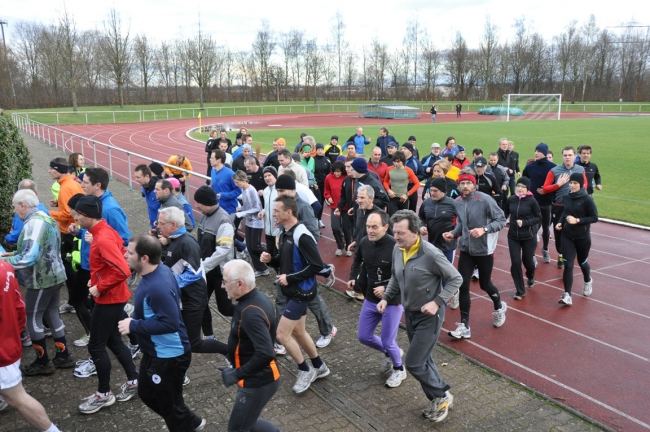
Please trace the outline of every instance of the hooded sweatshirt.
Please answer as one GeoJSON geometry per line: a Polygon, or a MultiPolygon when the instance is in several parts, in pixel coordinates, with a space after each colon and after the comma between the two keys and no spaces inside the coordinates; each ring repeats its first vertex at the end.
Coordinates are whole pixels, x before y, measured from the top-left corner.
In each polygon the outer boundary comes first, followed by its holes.
{"type": "Polygon", "coordinates": [[[568,193],[564,201],[564,211],[559,223],[562,223],[562,235],[572,239],[584,238],[590,236],[590,224],[598,222],[598,212],[593,198],[589,196],[586,189],[582,188],[574,193],[568,193]],[[566,216],[572,216],[578,219],[578,224],[569,224],[566,220],[566,216]]]}

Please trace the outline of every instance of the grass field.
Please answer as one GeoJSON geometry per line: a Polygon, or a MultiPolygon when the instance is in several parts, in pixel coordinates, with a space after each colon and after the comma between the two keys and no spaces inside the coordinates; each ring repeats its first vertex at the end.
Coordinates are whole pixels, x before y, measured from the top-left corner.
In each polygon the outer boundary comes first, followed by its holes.
{"type": "MultiPolygon", "coordinates": [[[[470,157],[473,148],[480,148],[486,153],[497,150],[498,138],[506,137],[514,142],[523,164],[526,159],[533,156],[535,146],[540,142],[546,142],[556,155],[555,161],[561,163],[561,151],[563,147],[590,144],[593,148],[592,161],[598,165],[603,181],[603,190],[593,194],[601,217],[650,226],[650,204],[645,195],[649,176],[643,164],[650,159],[650,146],[647,142],[647,135],[650,130],[650,117],[578,119],[559,121],[480,122],[394,125],[390,127],[390,133],[403,143],[410,134],[418,138],[418,147],[421,156],[428,154],[431,142],[444,143],[448,136],[454,136],[458,144],[465,146],[470,157]]],[[[251,130],[255,143],[262,144],[262,152],[269,152],[272,140],[281,136],[285,138],[291,151],[298,142],[300,132],[311,133],[319,142],[328,143],[331,135],[338,135],[343,140],[354,133],[354,128],[338,128],[251,130]]],[[[373,139],[373,145],[379,131],[377,126],[364,126],[364,132],[373,139]]],[[[207,134],[193,134],[198,140],[207,141],[207,134]]]]}
{"type": "MultiPolygon", "coordinates": [[[[200,112],[203,118],[221,116],[303,113],[357,112],[357,105],[379,103],[375,101],[368,102],[358,101],[322,101],[315,105],[309,102],[293,101],[294,102],[264,103],[260,102],[218,103],[206,104],[204,109],[200,110],[196,104],[142,105],[130,105],[121,110],[118,106],[103,106],[79,107],[78,113],[72,113],[72,108],[61,108],[18,110],[12,112],[27,114],[30,119],[45,124],[96,124],[142,122],[196,118],[200,112]]],[[[606,111],[611,112],[650,112],[650,104],[626,103],[587,103],[583,104],[563,104],[562,112],[606,111]]],[[[476,111],[480,108],[500,105],[502,101],[462,101],[464,112],[476,111]]],[[[419,101],[382,101],[387,104],[403,104],[420,108],[424,111],[428,111],[430,103],[419,101]]],[[[454,111],[455,101],[436,101],[439,111],[454,111]]]]}

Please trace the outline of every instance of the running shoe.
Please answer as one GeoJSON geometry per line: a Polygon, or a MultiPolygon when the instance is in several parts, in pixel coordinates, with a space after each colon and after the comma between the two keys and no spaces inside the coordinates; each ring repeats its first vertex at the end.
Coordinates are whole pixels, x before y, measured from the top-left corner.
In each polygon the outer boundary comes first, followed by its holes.
{"type": "Polygon", "coordinates": [[[22,373],[26,376],[49,375],[55,372],[55,367],[53,363],[49,360],[45,363],[38,363],[38,359],[31,364],[22,368],[22,373]]]}
{"type": "Polygon", "coordinates": [[[44,327],[43,333],[46,338],[50,338],[52,337],[52,333],[50,328],[46,327],[44,327]]]}
{"type": "Polygon", "coordinates": [[[2,411],[8,407],[8,403],[0,396],[0,411],[2,411]]]}
{"type": "Polygon", "coordinates": [[[546,263],[550,263],[551,259],[548,249],[542,249],[543,262],[546,263]]]}
{"type": "MultiPolygon", "coordinates": [[[[380,373],[382,374],[386,374],[392,371],[393,369],[393,363],[390,357],[391,356],[384,356],[384,359],[382,360],[382,364],[380,368],[380,373]]],[[[404,357],[404,352],[400,347],[400,357],[404,357]]]]}
{"type": "Polygon", "coordinates": [[[74,341],[73,344],[78,347],[84,347],[88,345],[89,343],[89,336],[90,335],[86,334],[79,339],[74,341]]]}
{"type": "Polygon", "coordinates": [[[461,322],[462,323],[456,323],[457,327],[456,330],[448,332],[448,335],[457,339],[467,339],[471,338],[471,329],[461,322]]]}
{"type": "Polygon", "coordinates": [[[459,291],[458,291],[452,296],[451,300],[449,304],[451,309],[454,310],[458,309],[459,307],[459,291]]]}
{"type": "Polygon", "coordinates": [[[261,271],[256,271],[255,273],[255,277],[259,277],[268,276],[270,273],[268,269],[261,271]]]}
{"type": "Polygon", "coordinates": [[[346,289],[345,294],[354,299],[363,301],[365,299],[364,295],[353,290],[347,290],[346,289]]]}
{"type": "Polygon", "coordinates": [[[593,279],[589,278],[591,279],[587,282],[584,282],[583,287],[583,296],[588,297],[592,294],[592,289],[593,291],[592,285],[593,279]]]}
{"type": "Polygon", "coordinates": [[[140,352],[139,345],[137,344],[132,345],[130,342],[126,344],[131,353],[133,359],[135,359],[140,352]]]}
{"type": "Polygon", "coordinates": [[[534,276],[532,277],[527,278],[527,286],[528,288],[532,288],[534,286],[535,282],[535,278],[534,276]]]}
{"type": "Polygon", "coordinates": [[[68,313],[75,314],[76,312],[75,308],[68,303],[66,302],[59,307],[59,313],[62,314],[68,313]]]}
{"type": "Polygon", "coordinates": [[[525,298],[525,293],[516,293],[513,297],[514,300],[522,300],[524,296],[525,298]]]}
{"type": "Polygon", "coordinates": [[[70,354],[67,358],[55,357],[52,361],[53,365],[57,368],[63,368],[61,369],[71,368],[75,366],[76,364],[74,359],[70,354]]]}
{"type": "Polygon", "coordinates": [[[274,350],[277,356],[278,355],[286,355],[286,349],[283,345],[276,342],[274,345],[274,350]]]}
{"type": "Polygon", "coordinates": [[[128,381],[121,386],[121,393],[115,397],[118,402],[124,402],[129,400],[138,393],[138,385],[137,380],[135,384],[130,384],[128,381]]]}
{"type": "Polygon", "coordinates": [[[299,394],[305,392],[310,386],[312,382],[316,379],[317,375],[317,371],[313,367],[309,367],[309,371],[305,371],[299,370],[297,379],[292,389],[295,394],[299,394]]]}
{"type": "Polygon", "coordinates": [[[402,370],[393,369],[391,374],[385,383],[385,387],[393,388],[398,387],[407,376],[406,370],[403,367],[402,370]]]}
{"type": "Polygon", "coordinates": [[[336,326],[332,326],[332,330],[330,334],[327,336],[321,336],[318,340],[315,345],[319,348],[323,348],[328,346],[330,344],[333,337],[336,336],[337,330],[336,326]]]}
{"type": "Polygon", "coordinates": [[[436,398],[430,402],[429,406],[423,410],[424,417],[431,421],[436,422],[440,422],[446,418],[448,414],[449,409],[453,408],[453,401],[454,397],[448,390],[444,397],[436,398]]]}
{"type": "Polygon", "coordinates": [[[133,313],[135,308],[134,307],[132,304],[126,303],[124,307],[124,312],[129,316],[127,317],[131,317],[133,313]]]}
{"type": "Polygon", "coordinates": [[[186,374],[185,374],[182,385],[185,386],[186,386],[190,383],[190,379],[188,375],[186,374]]]}
{"type": "Polygon", "coordinates": [[[345,254],[348,258],[349,257],[353,256],[354,253],[351,251],[346,251],[345,254]]]}
{"type": "Polygon", "coordinates": [[[325,228],[325,224],[321,221],[323,220],[319,220],[318,222],[319,228],[325,228]]]}
{"type": "Polygon", "coordinates": [[[329,375],[330,375],[330,371],[326,364],[323,362],[321,366],[319,368],[315,369],[316,371],[316,378],[314,379],[318,379],[323,378],[329,375]]]}
{"type": "Polygon", "coordinates": [[[194,430],[197,432],[202,431],[205,427],[207,423],[207,421],[204,417],[203,419],[202,417],[201,422],[194,430]]]}
{"type": "Polygon", "coordinates": [[[566,292],[564,292],[559,302],[560,304],[569,305],[569,306],[572,305],[572,298],[570,294],[566,292]]]}
{"type": "Polygon", "coordinates": [[[30,335],[26,332],[28,331],[23,331],[21,334],[21,338],[22,346],[24,347],[28,347],[33,345],[30,335]]]}
{"type": "Polygon", "coordinates": [[[559,269],[564,269],[565,265],[564,260],[562,255],[560,255],[558,256],[557,267],[559,269]]]}
{"type": "Polygon", "coordinates": [[[505,313],[507,309],[507,305],[505,302],[501,301],[501,305],[500,309],[493,311],[493,323],[494,327],[501,327],[504,323],[506,319],[506,317],[505,313]]]}
{"type": "Polygon", "coordinates": [[[75,377],[82,378],[87,378],[93,375],[97,374],[95,366],[93,362],[90,358],[86,360],[81,360],[77,361],[76,365],[77,365],[73,373],[75,377]]]}
{"type": "Polygon", "coordinates": [[[114,404],[116,400],[115,396],[110,392],[106,396],[102,396],[97,393],[95,393],[86,399],[86,401],[78,407],[79,411],[84,414],[92,414],[98,411],[102,408],[110,406],[114,404]]]}
{"type": "Polygon", "coordinates": [[[335,266],[332,264],[327,264],[327,265],[330,269],[330,273],[326,280],[325,286],[330,289],[334,284],[336,279],[335,278],[335,266]]]}
{"type": "Polygon", "coordinates": [[[471,279],[474,281],[478,281],[479,279],[479,274],[478,269],[474,269],[471,279]]]}
{"type": "Polygon", "coordinates": [[[336,249],[335,254],[335,256],[342,256],[343,254],[343,253],[342,249],[336,249]]]}

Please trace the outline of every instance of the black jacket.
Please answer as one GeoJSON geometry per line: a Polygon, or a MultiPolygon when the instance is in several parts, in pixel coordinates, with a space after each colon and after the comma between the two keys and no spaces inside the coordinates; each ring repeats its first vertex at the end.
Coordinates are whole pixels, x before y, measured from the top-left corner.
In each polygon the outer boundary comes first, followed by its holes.
{"type": "Polygon", "coordinates": [[[554,193],[540,195],[537,191],[537,189],[543,187],[544,184],[549,171],[557,165],[550,161],[545,157],[528,164],[523,171],[523,176],[524,176],[530,179],[530,190],[540,206],[550,206],[553,202],[554,193]]]}
{"type": "MultiPolygon", "coordinates": [[[[177,276],[185,271],[190,271],[197,272],[201,271],[201,250],[198,242],[188,233],[184,233],[180,235],[168,237],[170,242],[164,264],[171,268],[175,276],[177,276]]],[[[207,304],[207,288],[205,279],[201,277],[195,281],[180,289],[181,295],[182,310],[203,310],[207,304]]]]}
{"type": "Polygon", "coordinates": [[[562,235],[572,239],[584,238],[590,236],[590,224],[598,222],[598,212],[593,198],[589,196],[586,189],[582,188],[574,193],[569,193],[564,201],[564,210],[559,222],[562,224],[562,235]],[[566,216],[572,216],[579,219],[579,223],[571,225],[567,223],[566,216]]]}
{"type": "MultiPolygon", "coordinates": [[[[516,173],[518,166],[518,160],[512,156],[512,151],[504,151],[500,149],[497,151],[498,159],[498,164],[502,165],[506,170],[511,170],[516,173]]],[[[508,172],[511,178],[513,177],[509,171],[508,172]]]]}
{"type": "Polygon", "coordinates": [[[477,175],[477,190],[486,194],[490,196],[499,202],[502,196],[501,183],[499,183],[495,176],[486,172],[482,175],[477,175]]]}
{"type": "Polygon", "coordinates": [[[587,192],[589,195],[593,194],[594,185],[601,185],[601,177],[598,168],[596,164],[591,162],[587,163],[577,162],[576,164],[584,167],[587,178],[587,192]]]}
{"type": "Polygon", "coordinates": [[[507,200],[504,210],[504,214],[506,219],[510,216],[511,220],[509,226],[508,237],[517,240],[529,240],[535,237],[542,221],[541,211],[538,203],[531,194],[521,198],[513,194],[507,200]],[[517,220],[522,220],[522,227],[518,226],[517,220]]]}
{"type": "MultiPolygon", "coordinates": [[[[460,196],[460,192],[458,190],[458,186],[457,182],[447,177],[443,177],[446,183],[446,196],[451,197],[449,198],[455,199],[460,196]]],[[[423,190],[422,199],[425,200],[425,196],[429,191],[433,178],[427,179],[427,181],[423,190]]]]}
{"type": "MultiPolygon", "coordinates": [[[[373,289],[379,286],[386,286],[391,278],[393,252],[396,242],[392,236],[387,234],[376,242],[370,241],[367,236],[363,236],[356,249],[353,263],[351,268],[349,280],[355,280],[357,289],[364,294],[365,299],[373,303],[378,303],[382,299],[375,296],[373,289]]],[[[399,295],[389,301],[389,304],[394,305],[399,304],[400,300],[399,295]]]]}
{"type": "MultiPolygon", "coordinates": [[[[355,211],[355,224],[353,232],[353,241],[356,241],[358,245],[362,238],[367,235],[366,225],[367,219],[372,213],[383,210],[375,205],[372,209],[368,210],[363,210],[359,208],[355,211]]],[[[393,235],[392,228],[389,226],[387,233],[389,235],[393,235]]]]}
{"type": "Polygon", "coordinates": [[[370,172],[359,178],[353,179],[348,175],[343,182],[339,204],[337,208],[341,211],[345,208],[353,208],[356,214],[358,207],[355,199],[357,194],[357,190],[360,185],[369,185],[375,190],[374,204],[381,209],[385,209],[388,205],[388,196],[376,173],[370,172]]]}
{"type": "Polygon", "coordinates": [[[317,155],[313,157],[314,161],[314,176],[317,184],[322,187],[324,184],[326,176],[331,172],[331,162],[328,157],[324,156],[319,156],[317,155]]]}
{"type": "Polygon", "coordinates": [[[325,156],[328,157],[331,163],[334,163],[337,159],[342,153],[342,149],[339,145],[333,146],[335,145],[331,145],[325,152],[325,156]]]}
{"type": "Polygon", "coordinates": [[[231,328],[228,339],[228,352],[227,356],[231,364],[236,366],[235,372],[240,387],[249,388],[258,388],[271,383],[281,377],[275,359],[275,353],[273,344],[276,336],[276,322],[274,309],[267,297],[255,288],[248,293],[237,299],[231,324],[231,328]]]}
{"type": "Polygon", "coordinates": [[[277,170],[279,168],[280,164],[278,160],[278,152],[274,150],[266,156],[265,161],[264,159],[263,167],[272,166],[277,170]]]}
{"type": "Polygon", "coordinates": [[[442,234],[453,230],[456,223],[456,206],[454,200],[446,196],[442,200],[436,201],[431,198],[424,200],[419,210],[419,215],[422,225],[427,227],[429,242],[444,252],[456,249],[457,243],[456,239],[450,242],[446,242],[442,237],[442,234]]]}

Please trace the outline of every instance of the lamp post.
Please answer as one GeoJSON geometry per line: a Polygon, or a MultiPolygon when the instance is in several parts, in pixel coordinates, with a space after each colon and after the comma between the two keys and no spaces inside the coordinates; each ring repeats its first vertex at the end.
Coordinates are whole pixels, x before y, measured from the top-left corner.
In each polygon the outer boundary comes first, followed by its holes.
{"type": "Polygon", "coordinates": [[[2,33],[3,42],[4,50],[4,54],[7,71],[12,90],[13,97],[15,106],[17,109],[17,100],[15,90],[11,76],[7,53],[6,43],[4,31],[4,26],[9,24],[5,21],[0,20],[0,26],[2,33]]]}

